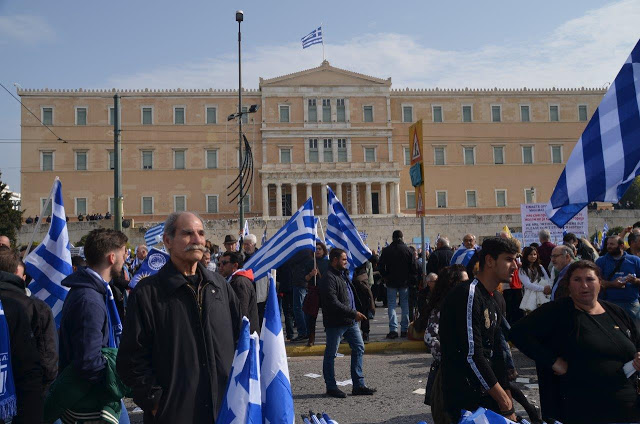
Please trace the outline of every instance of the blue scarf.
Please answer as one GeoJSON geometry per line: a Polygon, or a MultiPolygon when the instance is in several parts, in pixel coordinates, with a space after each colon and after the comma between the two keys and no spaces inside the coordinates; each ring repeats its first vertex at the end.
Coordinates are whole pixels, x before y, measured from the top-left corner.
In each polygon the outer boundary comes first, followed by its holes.
{"type": "Polygon", "coordinates": [[[109,347],[114,348],[118,348],[120,341],[120,337],[122,333],[122,326],[121,322],[115,301],[112,291],[108,283],[104,283],[107,293],[106,302],[107,314],[109,330],[109,347]]]}
{"type": "Polygon", "coordinates": [[[9,329],[2,304],[0,301],[0,419],[7,421],[17,414],[16,392],[14,383],[12,366],[10,354],[10,348],[9,329]]]}

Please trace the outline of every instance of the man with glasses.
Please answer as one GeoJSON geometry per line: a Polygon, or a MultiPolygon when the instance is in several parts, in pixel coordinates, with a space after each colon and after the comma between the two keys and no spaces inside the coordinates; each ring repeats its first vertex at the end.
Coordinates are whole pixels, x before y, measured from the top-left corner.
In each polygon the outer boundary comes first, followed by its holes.
{"type": "Polygon", "coordinates": [[[551,273],[551,277],[553,280],[553,285],[551,293],[551,301],[555,300],[559,282],[567,271],[570,264],[576,259],[572,249],[569,247],[564,245],[560,245],[553,248],[550,257],[553,268],[551,273]]]}

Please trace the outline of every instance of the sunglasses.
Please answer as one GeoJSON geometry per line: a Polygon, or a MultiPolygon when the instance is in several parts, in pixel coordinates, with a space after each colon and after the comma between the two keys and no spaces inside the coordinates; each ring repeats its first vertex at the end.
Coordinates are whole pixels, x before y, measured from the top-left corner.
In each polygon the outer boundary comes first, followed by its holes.
{"type": "Polygon", "coordinates": [[[221,266],[223,266],[231,262],[229,261],[221,261],[219,262],[221,266]]]}

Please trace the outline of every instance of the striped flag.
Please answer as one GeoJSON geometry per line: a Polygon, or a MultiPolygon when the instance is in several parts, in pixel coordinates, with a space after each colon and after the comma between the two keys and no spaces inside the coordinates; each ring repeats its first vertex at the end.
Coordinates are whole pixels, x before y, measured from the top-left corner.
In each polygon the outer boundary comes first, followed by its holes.
{"type": "Polygon", "coordinates": [[[315,44],[319,44],[323,43],[322,34],[322,28],[321,26],[311,32],[301,39],[303,50],[315,44]]]}
{"type": "Polygon", "coordinates": [[[264,246],[267,240],[267,228],[265,227],[261,241],[261,247],[264,246]]]}
{"type": "Polygon", "coordinates": [[[468,249],[462,244],[454,253],[450,262],[450,265],[458,264],[462,265],[466,267],[469,263],[476,251],[475,249],[468,249]]]}
{"type": "Polygon", "coordinates": [[[145,243],[149,248],[157,244],[162,242],[162,238],[164,230],[164,223],[155,226],[146,231],[144,238],[145,238],[145,243]]]}
{"type": "Polygon", "coordinates": [[[363,241],[360,234],[345,209],[329,186],[327,186],[327,192],[329,213],[327,223],[326,238],[331,240],[333,245],[345,251],[347,254],[350,266],[352,270],[363,264],[371,257],[372,253],[363,241]]]}
{"type": "Polygon", "coordinates": [[[602,234],[601,239],[601,244],[600,249],[601,251],[605,251],[606,245],[605,246],[605,241],[608,235],[609,228],[607,223],[605,222],[603,226],[602,234]]]}
{"type": "Polygon", "coordinates": [[[475,412],[465,411],[464,412],[458,424],[515,424],[515,422],[508,419],[490,410],[480,407],[475,412]]]}
{"type": "Polygon", "coordinates": [[[242,236],[243,238],[249,235],[250,234],[249,229],[248,220],[245,220],[244,223],[243,233],[242,236]]]}
{"type": "Polygon", "coordinates": [[[640,40],[634,48],[596,110],[573,150],[564,170],[560,176],[546,209],[549,219],[560,228],[591,202],[598,201],[617,203],[640,172],[640,112],[639,108],[640,86],[640,47],[640,40]]]}
{"type": "Polygon", "coordinates": [[[276,269],[296,253],[304,249],[308,249],[315,250],[314,214],[312,198],[309,198],[305,203],[274,236],[249,259],[244,265],[244,269],[252,269],[254,276],[254,282],[266,276],[271,269],[276,269]]]}
{"type": "Polygon", "coordinates": [[[34,296],[44,301],[51,307],[57,328],[59,327],[62,307],[69,289],[61,285],[62,280],[73,272],[71,261],[70,247],[60,179],[56,179],[53,186],[52,213],[51,225],[47,234],[41,244],[25,258],[25,264],[26,272],[33,278],[33,282],[28,287],[34,296]]]}

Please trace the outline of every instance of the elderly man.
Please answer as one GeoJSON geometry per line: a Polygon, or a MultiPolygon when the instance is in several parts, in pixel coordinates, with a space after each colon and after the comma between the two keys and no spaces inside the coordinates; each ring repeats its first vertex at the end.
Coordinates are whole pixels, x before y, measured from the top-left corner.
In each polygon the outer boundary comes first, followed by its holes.
{"type": "Polygon", "coordinates": [[[450,247],[448,238],[444,237],[440,237],[437,241],[436,246],[436,250],[431,254],[427,263],[426,271],[428,273],[432,272],[438,274],[442,269],[450,264],[453,253],[450,247]]]}
{"type": "Polygon", "coordinates": [[[143,279],[131,293],[117,363],[117,370],[124,383],[132,388],[134,402],[144,409],[144,423],[196,423],[215,422],[224,397],[241,323],[240,309],[237,297],[221,275],[210,272],[200,263],[205,246],[205,234],[202,220],[192,212],[179,212],[170,214],[165,223],[163,239],[171,258],[157,274],[143,279]]]}
{"type": "MultiPolygon", "coordinates": [[[[255,286],[258,311],[258,315],[260,326],[263,320],[269,285],[268,277],[264,277],[254,282],[255,286]]],[[[244,262],[246,263],[257,251],[256,245],[257,241],[257,237],[253,234],[249,234],[243,238],[243,244],[242,248],[244,255],[244,262]]]]}
{"type": "Polygon", "coordinates": [[[237,252],[238,250],[238,241],[235,236],[231,235],[226,235],[223,244],[224,247],[226,252],[237,252]]]}
{"type": "Polygon", "coordinates": [[[551,238],[549,230],[544,229],[539,232],[539,237],[540,245],[537,249],[540,262],[545,269],[549,269],[549,265],[551,261],[551,254],[556,245],[550,242],[550,238],[551,238]]]}
{"type": "Polygon", "coordinates": [[[551,272],[551,277],[553,281],[553,285],[551,293],[551,300],[556,300],[556,294],[559,284],[571,263],[576,259],[572,249],[569,247],[564,245],[560,245],[553,248],[550,257],[553,268],[551,272]]]}
{"type": "Polygon", "coordinates": [[[3,235],[0,235],[0,245],[3,245],[10,248],[11,246],[10,240],[7,236],[3,235]]]}
{"type": "Polygon", "coordinates": [[[146,245],[142,244],[136,247],[135,252],[135,256],[134,261],[131,268],[132,268],[132,274],[135,274],[138,270],[146,258],[148,254],[148,249],[146,245]]]}

